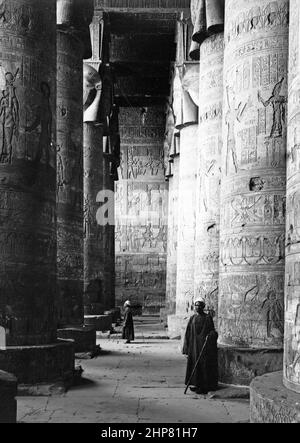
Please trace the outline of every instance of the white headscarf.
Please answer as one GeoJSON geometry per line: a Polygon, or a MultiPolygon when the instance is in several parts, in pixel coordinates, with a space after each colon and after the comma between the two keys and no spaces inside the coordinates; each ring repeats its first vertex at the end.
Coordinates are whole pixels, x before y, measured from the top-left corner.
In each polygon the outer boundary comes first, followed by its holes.
{"type": "Polygon", "coordinates": [[[131,304],[131,303],[128,299],[124,304],[124,306],[129,306],[130,308],[131,304]]]}

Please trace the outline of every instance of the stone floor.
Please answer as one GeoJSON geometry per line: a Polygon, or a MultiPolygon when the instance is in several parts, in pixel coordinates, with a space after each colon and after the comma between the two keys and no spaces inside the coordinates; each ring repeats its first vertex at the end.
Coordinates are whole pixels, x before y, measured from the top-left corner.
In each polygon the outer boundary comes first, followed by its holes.
{"type": "Polygon", "coordinates": [[[136,331],[137,339],[133,344],[125,345],[118,334],[104,337],[99,340],[102,350],[101,354],[97,359],[76,361],[84,368],[82,384],[73,388],[65,395],[53,397],[18,397],[18,421],[25,423],[138,423],[216,423],[249,422],[249,402],[245,400],[215,400],[196,395],[189,392],[185,397],[183,384],[186,360],[179,352],[179,342],[166,340],[164,330],[152,320],[146,320],[136,319],[136,331]]]}

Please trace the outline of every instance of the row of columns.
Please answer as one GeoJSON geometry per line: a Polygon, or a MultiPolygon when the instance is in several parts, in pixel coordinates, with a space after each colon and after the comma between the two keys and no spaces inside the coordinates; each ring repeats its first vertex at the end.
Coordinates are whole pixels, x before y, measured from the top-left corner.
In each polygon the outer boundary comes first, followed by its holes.
{"type": "Polygon", "coordinates": [[[1,265],[0,286],[0,369],[14,374],[22,386],[71,379],[74,371],[74,352],[93,351],[96,345],[95,324],[88,328],[84,313],[84,304],[88,312],[96,294],[104,305],[100,313],[114,307],[114,300],[104,299],[102,289],[105,278],[105,230],[99,235],[105,217],[97,220],[97,211],[103,202],[96,197],[107,185],[107,181],[117,179],[110,169],[118,160],[118,147],[112,154],[107,165],[103,160],[103,129],[110,124],[111,113],[106,113],[106,87],[103,73],[99,81],[99,101],[92,100],[97,112],[105,114],[105,122],[87,121],[83,132],[82,76],[83,60],[91,56],[89,25],[93,16],[93,1],[63,0],[11,0],[5,4],[4,15],[0,21],[1,51],[0,78],[1,89],[0,108],[0,199],[2,247],[0,253],[1,265]]]}
{"type": "MultiPolygon", "coordinates": [[[[173,214],[178,212],[177,256],[176,272],[167,275],[167,281],[176,279],[176,291],[171,291],[175,305],[168,294],[170,336],[179,335],[192,311],[194,300],[200,296],[206,299],[207,307],[214,315],[219,334],[219,349],[220,378],[228,382],[249,383],[256,374],[282,369],[283,337],[285,345],[284,381],[287,386],[299,392],[300,379],[299,314],[297,229],[298,162],[297,158],[299,99],[299,43],[297,36],[299,21],[299,7],[297,1],[290,1],[291,17],[289,25],[289,2],[285,0],[278,2],[255,0],[227,1],[209,0],[205,2],[192,2],[195,32],[193,38],[199,45],[199,106],[197,154],[197,172],[194,172],[195,157],[188,151],[194,148],[193,141],[187,139],[185,132],[192,129],[184,127],[175,108],[175,126],[180,130],[180,154],[178,202],[173,214]],[[196,176],[193,190],[186,176],[196,176]],[[190,225],[188,230],[183,220],[187,214],[190,225]],[[214,23],[213,29],[208,29],[207,23],[214,23]],[[196,215],[189,211],[191,207],[196,208],[196,215]],[[288,50],[290,25],[290,55],[288,50]],[[183,191],[187,184],[189,193],[183,191]],[[181,240],[186,250],[181,249],[181,240]]],[[[183,111],[186,82],[181,75],[181,91],[174,86],[174,104],[180,103],[183,111]]],[[[172,173],[168,176],[172,190],[174,181],[174,158],[170,157],[172,173]]],[[[175,244],[174,235],[169,238],[169,243],[175,244]]],[[[173,206],[177,199],[170,193],[173,206]]]]}

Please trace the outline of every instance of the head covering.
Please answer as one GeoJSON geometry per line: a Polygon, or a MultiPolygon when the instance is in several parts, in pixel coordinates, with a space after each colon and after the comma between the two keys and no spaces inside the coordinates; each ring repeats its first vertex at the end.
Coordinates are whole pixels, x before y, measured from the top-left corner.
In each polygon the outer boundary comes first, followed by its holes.
{"type": "Polygon", "coordinates": [[[124,306],[129,306],[130,308],[131,304],[131,303],[128,299],[124,304],[124,306]]]}
{"type": "Polygon", "coordinates": [[[195,307],[197,305],[204,305],[205,307],[206,302],[205,304],[205,299],[200,297],[201,298],[197,298],[194,303],[195,307]]]}

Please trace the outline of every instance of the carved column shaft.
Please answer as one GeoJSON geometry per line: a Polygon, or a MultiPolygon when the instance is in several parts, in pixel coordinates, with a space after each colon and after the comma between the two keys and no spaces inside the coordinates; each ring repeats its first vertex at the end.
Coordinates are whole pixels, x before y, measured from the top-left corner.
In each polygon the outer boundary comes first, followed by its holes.
{"type": "Polygon", "coordinates": [[[58,29],[57,34],[57,163],[58,240],[57,246],[59,306],[59,326],[82,325],[84,320],[83,305],[83,154],[82,91],[83,78],[82,71],[82,61],[84,50],[84,46],[80,39],[80,35],[69,32],[71,31],[58,29]]]}
{"type": "MultiPolygon", "coordinates": [[[[115,307],[115,226],[111,223],[111,219],[109,223],[102,227],[103,231],[103,247],[104,265],[103,300],[106,311],[115,307]]],[[[114,190],[114,181],[111,175],[111,162],[108,156],[104,156],[103,163],[103,189],[109,192],[110,198],[113,198],[114,190]]],[[[111,206],[112,203],[110,199],[109,206],[110,210],[114,210],[111,206]]],[[[110,214],[111,218],[112,214],[110,214]]]]}
{"type": "Polygon", "coordinates": [[[299,276],[300,268],[300,154],[300,56],[299,36],[300,16],[300,5],[298,0],[290,0],[290,36],[289,65],[288,134],[287,179],[287,190],[286,257],[285,307],[285,348],[284,371],[284,383],[286,387],[300,393],[300,280],[299,276]]]}
{"type": "Polygon", "coordinates": [[[2,4],[0,23],[0,45],[1,49],[0,72],[1,93],[0,104],[1,121],[0,126],[0,203],[1,219],[0,234],[1,242],[0,287],[0,326],[6,330],[6,345],[11,346],[34,345],[50,343],[56,340],[56,320],[55,309],[56,287],[56,215],[55,190],[56,186],[55,123],[56,95],[56,5],[54,0],[12,0],[2,4]]]}
{"type": "Polygon", "coordinates": [[[202,44],[200,50],[200,89],[199,94],[200,98],[199,105],[199,143],[197,189],[198,194],[196,212],[195,271],[194,275],[195,281],[194,289],[196,298],[200,296],[206,299],[207,308],[214,312],[217,319],[219,275],[219,241],[220,219],[220,196],[221,174],[222,130],[223,84],[223,65],[224,43],[223,33],[207,38],[202,44]]]}
{"type": "Polygon", "coordinates": [[[178,155],[173,159],[172,168],[172,175],[169,179],[169,192],[168,215],[168,233],[167,256],[167,269],[166,292],[166,307],[167,315],[172,315],[176,313],[176,295],[177,273],[177,249],[178,227],[178,202],[179,180],[179,166],[180,158],[178,155]]]}
{"type": "Polygon", "coordinates": [[[281,348],[283,336],[284,246],[286,171],[286,122],[288,38],[288,0],[273,2],[268,0],[226,0],[225,13],[224,116],[222,181],[221,202],[219,324],[219,338],[220,344],[259,348],[281,348]]]}
{"type": "Polygon", "coordinates": [[[97,218],[97,212],[99,208],[99,203],[97,203],[97,196],[99,192],[103,190],[103,125],[92,122],[84,123],[84,303],[86,315],[102,314],[104,309],[103,300],[103,282],[104,274],[103,251],[103,244],[102,227],[98,225],[97,218]]]}
{"type": "Polygon", "coordinates": [[[178,205],[178,212],[179,216],[178,223],[177,269],[176,308],[176,315],[181,316],[188,316],[192,313],[194,293],[194,269],[195,247],[195,220],[197,160],[198,132],[198,125],[194,124],[181,129],[180,138],[180,155],[179,178],[178,205]]]}

